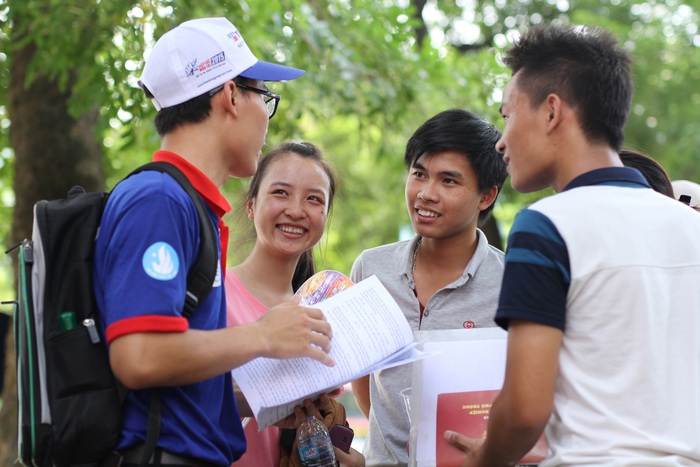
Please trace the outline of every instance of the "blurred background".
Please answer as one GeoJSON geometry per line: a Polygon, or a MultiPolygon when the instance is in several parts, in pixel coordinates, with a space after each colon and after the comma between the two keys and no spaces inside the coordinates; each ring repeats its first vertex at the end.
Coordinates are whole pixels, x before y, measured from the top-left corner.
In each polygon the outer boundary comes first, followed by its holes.
{"type": "MultiPolygon", "coordinates": [[[[509,76],[498,57],[526,26],[556,21],[605,27],[615,34],[634,57],[635,96],[626,135],[626,146],[651,155],[665,167],[672,179],[700,180],[700,1],[691,0],[143,0],[0,0],[0,241],[7,249],[31,234],[32,205],[38,200],[64,197],[70,186],[81,185],[90,190],[109,189],[134,167],[148,161],[160,142],[153,126],[154,109],[135,84],[154,40],[179,22],[196,17],[225,16],[236,25],[257,57],[305,69],[306,76],[288,83],[269,83],[272,91],[282,94],[280,107],[270,126],[267,140],[269,147],[290,139],[311,141],[322,148],[340,175],[341,183],[327,231],[316,252],[319,267],[348,273],[354,259],[364,249],[412,235],[403,197],[405,175],[402,160],[406,140],[419,124],[441,110],[453,107],[470,109],[502,128],[498,112],[502,89],[509,76]]],[[[10,465],[16,457],[16,396],[10,302],[0,308],[0,392],[0,465],[10,465]]],[[[501,246],[519,209],[549,192],[519,195],[506,182],[487,232],[491,243],[501,246]]],[[[232,228],[229,266],[244,258],[252,244],[246,219],[238,208],[247,180],[231,180],[223,188],[235,210],[225,219],[232,228]]],[[[14,301],[14,255],[0,256],[0,300],[14,301]]]]}

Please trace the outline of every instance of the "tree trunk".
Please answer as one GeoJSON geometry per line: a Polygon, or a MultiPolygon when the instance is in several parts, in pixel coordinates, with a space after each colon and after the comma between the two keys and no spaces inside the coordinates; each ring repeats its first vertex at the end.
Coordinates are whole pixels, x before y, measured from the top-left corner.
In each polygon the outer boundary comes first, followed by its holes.
{"type": "Polygon", "coordinates": [[[96,138],[97,110],[91,111],[76,119],[69,114],[67,104],[70,94],[59,90],[58,85],[40,76],[25,90],[25,80],[27,67],[34,53],[34,47],[30,45],[15,52],[12,58],[9,92],[9,109],[12,125],[10,130],[11,142],[15,152],[14,190],[16,195],[16,203],[13,215],[12,236],[16,242],[30,236],[33,216],[33,205],[39,200],[65,197],[69,189],[75,185],[82,185],[87,191],[102,189],[104,182],[101,167],[101,148],[96,138]]]}
{"type": "Polygon", "coordinates": [[[418,25],[415,30],[415,34],[418,48],[422,48],[424,40],[428,33],[427,26],[424,19],[422,15],[424,9],[427,2],[427,0],[411,0],[415,10],[414,13],[414,19],[417,19],[418,25]]]}
{"type": "MultiPolygon", "coordinates": [[[[69,114],[70,82],[66,91],[60,90],[58,84],[40,75],[27,88],[26,83],[27,70],[35,52],[34,44],[30,43],[26,46],[12,51],[8,94],[9,98],[9,114],[12,123],[10,136],[15,155],[14,189],[16,197],[16,204],[13,213],[11,245],[31,236],[34,203],[41,199],[64,198],[71,186],[80,185],[89,190],[103,189],[104,179],[101,167],[101,146],[98,141],[96,131],[99,114],[96,109],[82,114],[77,118],[69,114]]],[[[17,458],[17,431],[16,427],[17,395],[14,344],[14,339],[11,331],[8,337],[5,371],[6,378],[2,398],[5,404],[0,411],[0,465],[11,465],[17,458]]],[[[16,44],[19,38],[13,38],[16,44]]]]}

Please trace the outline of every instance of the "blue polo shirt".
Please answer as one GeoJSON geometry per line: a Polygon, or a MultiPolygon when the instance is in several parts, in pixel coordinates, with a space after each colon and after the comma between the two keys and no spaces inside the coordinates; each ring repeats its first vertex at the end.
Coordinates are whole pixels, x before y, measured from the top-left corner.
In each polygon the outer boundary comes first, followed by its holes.
{"type": "MultiPolygon", "coordinates": [[[[539,323],[565,330],[567,296],[571,279],[571,272],[567,245],[553,222],[544,214],[536,210],[525,208],[517,216],[510,231],[505,258],[505,268],[498,308],[495,319],[498,325],[507,330],[509,319],[520,319],[539,323]]],[[[603,185],[651,189],[643,175],[636,169],[624,167],[614,167],[594,170],[578,176],[565,187],[562,192],[588,186],[603,185]]],[[[571,215],[576,216],[575,206],[571,206],[571,215]]]]}
{"type": "MultiPolygon", "coordinates": [[[[187,273],[198,257],[200,244],[199,221],[194,203],[174,179],[167,174],[154,171],[146,171],[134,175],[119,183],[111,194],[104,213],[95,249],[94,270],[94,287],[104,333],[108,343],[121,336],[137,332],[184,332],[188,329],[213,330],[226,327],[226,308],[221,273],[225,268],[221,260],[211,292],[188,320],[181,315],[185,294],[187,273]]],[[[227,373],[195,384],[160,389],[162,423],[158,446],[169,452],[202,460],[217,465],[228,466],[245,452],[245,439],[234,397],[231,374],[227,373]]],[[[223,246],[227,244],[227,235],[221,217],[231,208],[216,186],[199,170],[174,153],[158,150],[152,160],[169,162],[181,169],[206,202],[212,221],[220,232],[223,246]]],[[[122,431],[117,450],[122,450],[145,442],[151,390],[131,391],[124,406],[122,431]]],[[[219,258],[225,258],[225,248],[218,244],[219,258]]]]}

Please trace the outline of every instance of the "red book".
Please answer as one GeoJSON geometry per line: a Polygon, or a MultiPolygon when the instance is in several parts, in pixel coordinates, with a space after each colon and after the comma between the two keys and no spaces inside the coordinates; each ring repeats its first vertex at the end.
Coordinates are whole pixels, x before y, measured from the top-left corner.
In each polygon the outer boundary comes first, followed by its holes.
{"type": "MultiPolygon", "coordinates": [[[[436,467],[458,467],[462,465],[464,458],[464,453],[458,449],[448,444],[444,439],[444,431],[449,430],[455,431],[471,438],[485,438],[487,429],[490,407],[500,390],[488,390],[484,391],[476,391],[439,394],[437,402],[436,435],[436,467]]],[[[536,465],[547,456],[548,450],[543,434],[531,451],[521,460],[520,464],[536,465]]]]}

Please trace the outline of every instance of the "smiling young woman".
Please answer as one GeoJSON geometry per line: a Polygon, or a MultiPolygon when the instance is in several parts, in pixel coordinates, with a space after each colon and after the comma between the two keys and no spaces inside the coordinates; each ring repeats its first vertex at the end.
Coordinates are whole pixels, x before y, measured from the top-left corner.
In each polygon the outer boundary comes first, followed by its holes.
{"type": "MultiPolygon", "coordinates": [[[[319,148],[310,143],[286,142],[270,151],[261,159],[246,196],[245,209],[255,228],[255,244],[250,254],[242,263],[227,270],[225,282],[229,326],[243,325],[261,319],[271,308],[290,301],[303,282],[314,274],[315,268],[312,250],[322,237],[335,195],[337,183],[335,172],[323,157],[319,148]]],[[[279,466],[281,461],[280,428],[273,426],[260,431],[255,420],[251,419],[245,428],[247,451],[235,466],[279,466]]],[[[363,465],[362,454],[352,450],[349,455],[335,451],[342,465],[363,465]]],[[[249,415],[242,393],[236,389],[242,416],[249,415]]],[[[333,407],[341,405],[332,400],[333,407]]]]}

